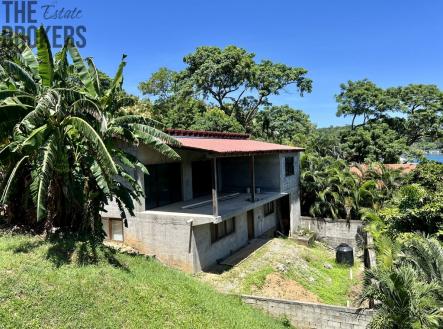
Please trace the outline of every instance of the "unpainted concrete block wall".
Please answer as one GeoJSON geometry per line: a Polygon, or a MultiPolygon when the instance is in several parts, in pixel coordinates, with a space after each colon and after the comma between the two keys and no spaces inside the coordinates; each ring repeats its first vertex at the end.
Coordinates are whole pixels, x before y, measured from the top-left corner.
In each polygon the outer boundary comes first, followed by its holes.
{"type": "Polygon", "coordinates": [[[167,218],[150,215],[138,214],[136,218],[132,217],[128,219],[128,228],[124,227],[124,243],[133,247],[144,254],[153,255],[165,264],[178,268],[188,272],[194,272],[192,249],[190,249],[191,237],[190,225],[183,218],[171,216],[167,218]]]}
{"type": "Polygon", "coordinates": [[[255,236],[257,237],[271,230],[271,229],[275,229],[277,224],[276,211],[275,206],[276,208],[276,202],[274,201],[273,200],[275,212],[266,216],[264,216],[264,206],[259,207],[255,209],[254,210],[254,228],[255,236]]]}
{"type": "Polygon", "coordinates": [[[228,256],[247,244],[248,240],[247,228],[246,213],[235,217],[235,231],[231,234],[213,243],[211,241],[210,224],[201,225],[193,227],[194,251],[194,272],[206,269],[217,262],[219,260],[228,256]]]}
{"type": "MultiPolygon", "coordinates": [[[[210,224],[195,226],[193,228],[194,269],[194,273],[206,269],[212,265],[216,264],[217,260],[222,259],[230,255],[246,245],[248,242],[247,219],[247,213],[244,213],[235,217],[235,232],[213,243],[211,241],[210,224]]],[[[254,209],[254,232],[256,237],[276,228],[276,218],[275,213],[265,217],[264,214],[264,207],[262,206],[254,209]]]]}
{"type": "Polygon", "coordinates": [[[300,153],[292,153],[288,154],[280,154],[280,168],[281,192],[287,193],[289,194],[290,212],[290,235],[295,233],[299,224],[301,214],[300,203],[300,173],[301,169],[300,164],[300,153]],[[294,175],[286,176],[285,171],[285,158],[289,156],[294,157],[294,175]]]}
{"type": "Polygon", "coordinates": [[[312,231],[317,233],[321,239],[323,241],[331,247],[333,248],[337,247],[341,243],[346,243],[350,245],[355,249],[358,247],[357,242],[358,233],[362,226],[362,221],[356,220],[352,220],[348,223],[346,220],[340,219],[335,220],[329,219],[317,219],[303,216],[300,219],[299,229],[309,229],[312,231]]]}
{"type": "Polygon", "coordinates": [[[284,316],[288,318],[292,325],[299,329],[332,329],[336,328],[345,329],[365,329],[369,323],[373,315],[373,310],[364,310],[360,311],[355,308],[349,308],[337,306],[312,303],[293,301],[274,299],[264,297],[250,296],[241,296],[244,302],[267,312],[272,315],[279,317],[284,316]]]}

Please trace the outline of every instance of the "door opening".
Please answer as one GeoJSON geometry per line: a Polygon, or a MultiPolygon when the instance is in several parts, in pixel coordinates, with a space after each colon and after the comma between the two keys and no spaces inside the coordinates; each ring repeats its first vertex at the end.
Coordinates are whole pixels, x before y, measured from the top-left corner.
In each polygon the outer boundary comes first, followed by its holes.
{"type": "Polygon", "coordinates": [[[290,208],[289,195],[288,195],[286,196],[285,196],[279,200],[280,214],[281,218],[280,219],[280,229],[283,234],[287,236],[289,235],[290,227],[290,208]]]}
{"type": "Polygon", "coordinates": [[[255,238],[254,220],[254,212],[255,211],[251,210],[247,212],[247,222],[248,236],[248,240],[255,238]]]}

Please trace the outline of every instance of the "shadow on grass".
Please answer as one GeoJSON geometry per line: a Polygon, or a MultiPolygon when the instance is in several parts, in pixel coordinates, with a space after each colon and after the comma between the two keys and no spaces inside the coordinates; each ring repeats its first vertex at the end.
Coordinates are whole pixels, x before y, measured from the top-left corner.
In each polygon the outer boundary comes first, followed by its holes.
{"type": "Polygon", "coordinates": [[[129,268],[116,257],[117,252],[109,247],[105,246],[100,240],[89,236],[84,237],[68,234],[54,234],[49,238],[50,244],[47,253],[47,259],[53,263],[57,268],[67,264],[74,264],[81,266],[96,265],[104,261],[114,267],[125,271],[130,272],[129,268]]]}
{"type": "Polygon", "coordinates": [[[40,241],[25,242],[14,248],[11,250],[15,253],[22,253],[26,254],[32,252],[33,250],[38,248],[44,244],[46,242],[43,240],[38,240],[40,241]]]}
{"type": "Polygon", "coordinates": [[[81,266],[96,265],[100,263],[107,263],[114,267],[130,273],[128,266],[120,261],[117,257],[117,251],[104,245],[101,240],[90,236],[83,236],[71,233],[61,232],[49,235],[46,239],[41,239],[34,241],[26,241],[10,249],[15,253],[20,253],[27,254],[44,245],[49,245],[46,254],[46,259],[53,263],[57,267],[70,264],[81,266]]]}

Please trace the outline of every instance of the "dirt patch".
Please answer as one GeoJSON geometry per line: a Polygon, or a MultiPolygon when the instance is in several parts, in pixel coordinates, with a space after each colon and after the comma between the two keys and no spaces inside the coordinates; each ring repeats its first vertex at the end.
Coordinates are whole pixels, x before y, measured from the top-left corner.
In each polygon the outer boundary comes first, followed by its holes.
{"type": "MultiPolygon", "coordinates": [[[[361,304],[357,301],[359,301],[359,296],[360,296],[362,292],[363,287],[360,283],[360,285],[353,285],[350,289],[349,293],[348,294],[349,299],[351,302],[351,306],[354,307],[369,307],[369,303],[366,301],[361,304]]],[[[360,282],[363,282],[363,272],[358,274],[358,278],[360,282]]]]}
{"type": "Polygon", "coordinates": [[[343,270],[335,267],[334,258],[334,252],[320,245],[313,248],[302,246],[289,239],[273,239],[252,254],[241,263],[231,268],[223,268],[219,271],[203,272],[195,275],[201,280],[209,284],[222,293],[241,294],[250,294],[290,300],[298,300],[306,302],[319,302],[346,306],[347,300],[354,300],[359,294],[361,287],[361,269],[355,269],[354,286],[348,288],[338,283],[348,280],[349,269],[343,270]]]}
{"type": "Polygon", "coordinates": [[[317,296],[307,290],[297,282],[289,279],[284,278],[280,273],[272,273],[267,275],[265,283],[261,289],[257,291],[258,294],[267,297],[301,301],[308,302],[320,302],[317,296]]]}

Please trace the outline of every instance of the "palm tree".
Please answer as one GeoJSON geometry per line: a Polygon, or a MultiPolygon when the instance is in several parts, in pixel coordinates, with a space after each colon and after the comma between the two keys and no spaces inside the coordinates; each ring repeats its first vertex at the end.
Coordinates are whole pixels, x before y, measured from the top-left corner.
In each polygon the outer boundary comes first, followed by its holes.
{"type": "Polygon", "coordinates": [[[440,289],[438,293],[440,300],[443,300],[443,247],[441,243],[438,239],[431,237],[425,238],[427,237],[418,236],[418,237],[405,241],[401,247],[401,251],[398,257],[399,263],[412,266],[419,274],[421,279],[428,283],[435,282],[439,285],[440,289]]]}
{"type": "Polygon", "coordinates": [[[412,267],[407,265],[403,265],[386,270],[381,268],[365,271],[364,288],[361,297],[361,301],[371,300],[375,300],[379,302],[374,316],[368,328],[375,329],[411,329],[418,328],[429,329],[440,328],[442,319],[441,302],[437,297],[437,293],[441,287],[435,282],[423,282],[412,267]]]}
{"type": "Polygon", "coordinates": [[[68,39],[62,50],[53,58],[46,33],[42,26],[37,33],[37,55],[25,44],[20,45],[23,50],[16,62],[5,61],[3,69],[7,77],[6,83],[0,90],[0,119],[5,128],[2,137],[7,139],[6,145],[0,152],[0,161],[9,168],[2,191],[1,203],[9,202],[14,191],[20,190],[21,202],[25,202],[29,191],[36,209],[34,218],[37,222],[46,221],[47,227],[55,225],[88,230],[99,225],[99,212],[110,199],[115,199],[124,216],[126,210],[133,215],[134,201],[144,194],[130,172],[136,168],[146,172],[146,168],[132,155],[124,151],[121,147],[127,145],[137,146],[141,143],[147,144],[166,156],[179,157],[171,147],[179,144],[172,138],[158,129],[160,125],[152,120],[141,116],[121,115],[120,109],[124,103],[123,82],[124,56],[109,89],[101,89],[97,71],[92,59],[83,60],[72,41],[68,39]],[[72,60],[72,65],[68,60],[68,53],[72,60]]]}
{"type": "Polygon", "coordinates": [[[369,328],[440,328],[443,320],[443,283],[442,279],[443,267],[443,248],[440,242],[434,238],[429,238],[419,235],[410,235],[401,239],[390,238],[386,233],[385,225],[377,215],[369,213],[367,219],[371,219],[367,227],[374,235],[377,257],[377,267],[366,271],[363,283],[363,289],[359,302],[377,300],[375,315],[369,328]]]}

